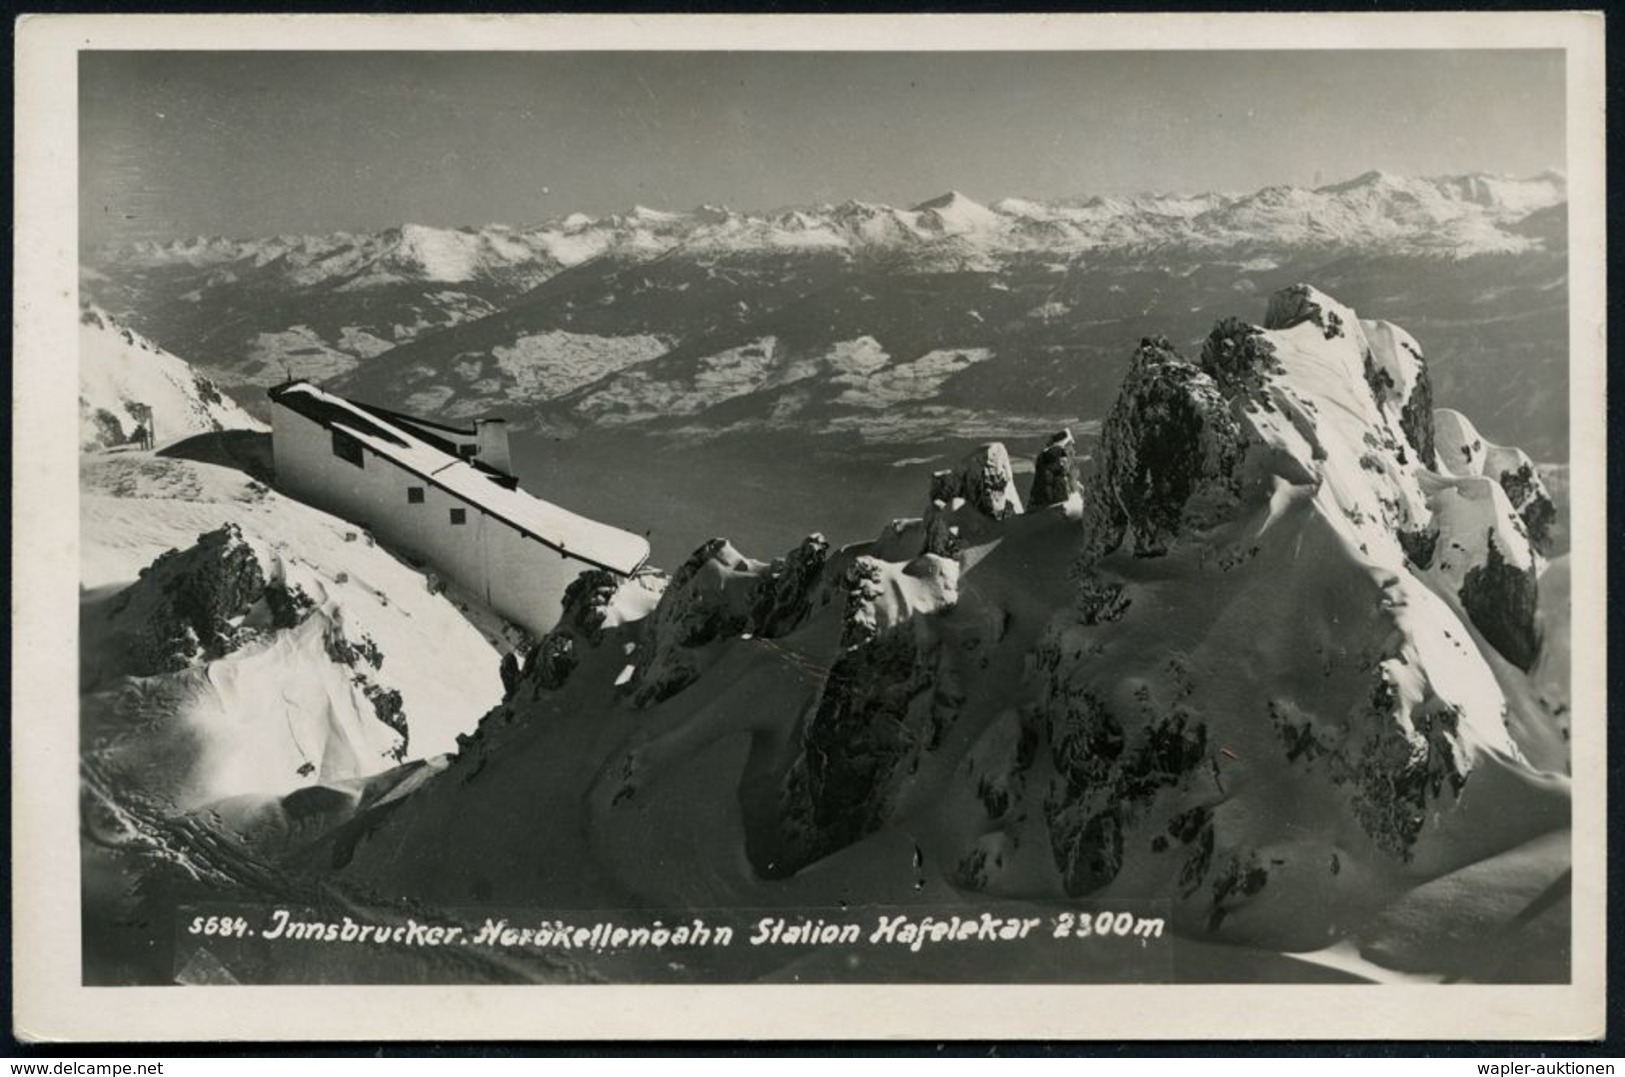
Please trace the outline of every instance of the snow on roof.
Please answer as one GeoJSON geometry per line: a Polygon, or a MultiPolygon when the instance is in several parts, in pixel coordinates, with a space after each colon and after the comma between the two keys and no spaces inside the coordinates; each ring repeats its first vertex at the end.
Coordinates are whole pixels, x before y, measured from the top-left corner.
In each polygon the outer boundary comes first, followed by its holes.
{"type": "Polygon", "coordinates": [[[581,516],[518,489],[504,485],[499,477],[423,439],[403,422],[390,422],[376,411],[328,393],[307,382],[296,382],[271,390],[272,400],[329,428],[340,428],[376,453],[546,545],[580,560],[629,576],[646,562],[651,548],[643,537],[581,516]]]}

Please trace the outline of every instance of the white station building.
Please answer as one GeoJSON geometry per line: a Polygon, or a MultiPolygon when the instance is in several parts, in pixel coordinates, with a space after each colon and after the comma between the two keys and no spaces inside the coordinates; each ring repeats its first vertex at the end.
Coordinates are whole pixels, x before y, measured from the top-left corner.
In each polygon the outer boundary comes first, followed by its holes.
{"type": "Polygon", "coordinates": [[[501,419],[479,420],[472,429],[459,429],[340,398],[300,379],[271,388],[274,457],[278,486],[314,506],[353,521],[402,554],[421,558],[430,568],[478,598],[502,616],[539,636],[557,623],[566,586],[583,571],[598,567],[625,578],[644,566],[651,550],[645,538],[575,514],[520,490],[511,464],[506,426],[501,419]]]}

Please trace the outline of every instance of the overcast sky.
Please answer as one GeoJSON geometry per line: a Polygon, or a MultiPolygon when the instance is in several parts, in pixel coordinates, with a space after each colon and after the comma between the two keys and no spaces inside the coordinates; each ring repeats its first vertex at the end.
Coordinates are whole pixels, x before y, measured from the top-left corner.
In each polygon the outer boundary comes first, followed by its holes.
{"type": "Polygon", "coordinates": [[[1013,195],[1048,198],[1144,191],[1243,191],[1274,183],[1329,184],[1373,168],[1422,175],[1485,171],[1522,175],[1564,167],[1563,58],[1558,51],[1348,52],[890,53],[80,53],[80,186],[83,241],[372,229],[409,221],[443,226],[531,222],[580,210],[594,215],[639,204],[675,210],[713,202],[751,210],[855,198],[909,205],[954,187],[983,202],[1013,195]]]}

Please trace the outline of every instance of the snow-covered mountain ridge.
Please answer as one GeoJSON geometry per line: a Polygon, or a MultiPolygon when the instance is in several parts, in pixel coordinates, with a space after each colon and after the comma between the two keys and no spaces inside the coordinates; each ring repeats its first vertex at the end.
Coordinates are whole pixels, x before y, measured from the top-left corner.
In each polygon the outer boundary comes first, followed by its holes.
{"type": "MultiPolygon", "coordinates": [[[[1089,460],[1064,433],[1044,449],[1023,492],[1002,446],[989,445],[931,478],[922,515],[896,521],[871,542],[833,550],[816,535],[769,563],[716,539],[698,549],[642,617],[610,581],[583,577],[557,630],[505,672],[506,697],[455,761],[343,848],[342,876],[357,887],[451,908],[472,900],[551,907],[732,908],[960,903],[984,895],[1029,902],[1170,900],[1180,938],[1299,952],[1346,944],[1387,968],[1484,979],[1564,976],[1567,905],[1543,900],[1568,865],[1567,705],[1549,693],[1565,682],[1561,575],[1548,596],[1540,534],[1550,498],[1517,452],[1490,446],[1457,415],[1432,409],[1429,368],[1416,338],[1301,285],[1275,294],[1260,324],[1221,321],[1194,356],[1157,337],[1141,342],[1089,460]],[[1504,930],[1492,955],[1470,941],[1486,922],[1504,930]]],[[[800,977],[835,974],[839,952],[795,959],[800,977]]],[[[320,842],[296,863],[332,862],[336,847],[320,842]]]]}
{"type": "Polygon", "coordinates": [[[1003,198],[986,207],[956,190],[906,209],[856,200],[753,214],[709,205],[681,213],[644,209],[593,217],[577,213],[527,226],[491,225],[450,229],[411,224],[377,232],[239,239],[205,237],[167,242],[148,241],[95,251],[91,264],[273,267],[302,283],[343,278],[345,288],[363,288],[411,279],[451,284],[510,276],[536,284],[550,272],[608,253],[659,253],[683,249],[838,250],[922,246],[945,242],[991,252],[1046,250],[1077,251],[1184,246],[1210,250],[1318,246],[1455,256],[1524,250],[1539,241],[1513,228],[1532,213],[1559,205],[1566,200],[1566,181],[1555,172],[1522,179],[1481,174],[1418,179],[1373,171],[1345,182],[1316,188],[1274,186],[1248,194],[1148,195],[1091,198],[1072,202],[1003,198]]]}

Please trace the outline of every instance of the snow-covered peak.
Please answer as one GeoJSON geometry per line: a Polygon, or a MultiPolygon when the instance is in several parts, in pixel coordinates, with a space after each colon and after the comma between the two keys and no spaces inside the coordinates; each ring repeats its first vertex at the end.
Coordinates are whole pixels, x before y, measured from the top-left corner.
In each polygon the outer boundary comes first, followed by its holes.
{"type": "Polygon", "coordinates": [[[1049,214],[1052,210],[1046,203],[1021,197],[1005,197],[994,202],[990,208],[995,212],[1005,216],[1016,217],[1041,217],[1049,214]]]}
{"type": "Polygon", "coordinates": [[[699,206],[692,211],[692,215],[699,223],[715,225],[725,224],[736,219],[739,215],[727,206],[706,203],[699,206]]]}
{"type": "Polygon", "coordinates": [[[454,282],[470,279],[480,268],[482,248],[487,242],[481,234],[408,223],[401,227],[399,243],[392,255],[427,281],[454,282]]]}
{"type": "Polygon", "coordinates": [[[1001,228],[1006,221],[1000,214],[956,191],[952,190],[913,207],[913,212],[918,215],[920,225],[932,231],[956,235],[992,233],[1001,228]]]}
{"type": "Polygon", "coordinates": [[[1346,180],[1316,188],[1316,193],[1333,194],[1341,194],[1363,189],[1391,188],[1403,182],[1403,177],[1380,169],[1373,169],[1346,180]]]}
{"type": "Polygon", "coordinates": [[[684,215],[678,213],[650,208],[636,203],[625,216],[629,220],[638,222],[659,223],[668,223],[680,221],[684,215]]]}

